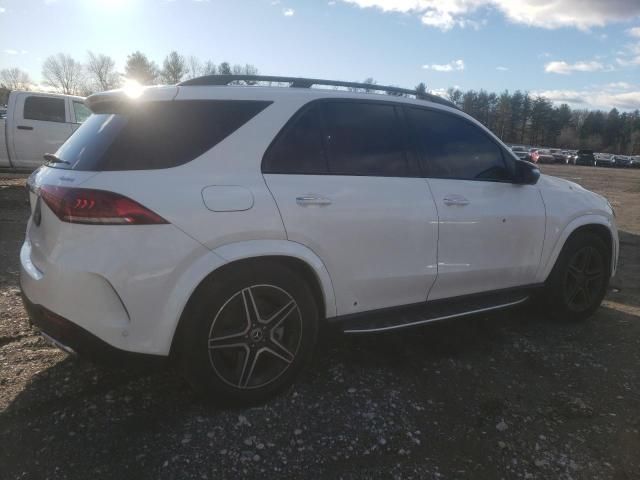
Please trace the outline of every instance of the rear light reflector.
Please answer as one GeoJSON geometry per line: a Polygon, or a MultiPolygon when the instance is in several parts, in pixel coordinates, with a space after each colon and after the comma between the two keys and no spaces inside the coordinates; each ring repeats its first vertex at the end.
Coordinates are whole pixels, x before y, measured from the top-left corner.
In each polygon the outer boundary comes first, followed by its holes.
{"type": "Polygon", "coordinates": [[[131,199],[116,193],[100,190],[43,185],[40,189],[40,194],[43,200],[60,220],[71,223],[99,225],[137,225],[164,224],[168,223],[165,219],[131,199]]]}

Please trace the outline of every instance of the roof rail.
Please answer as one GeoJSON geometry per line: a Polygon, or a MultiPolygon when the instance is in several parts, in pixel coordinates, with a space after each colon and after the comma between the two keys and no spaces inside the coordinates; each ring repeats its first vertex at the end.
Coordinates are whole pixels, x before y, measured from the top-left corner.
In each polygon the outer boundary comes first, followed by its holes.
{"type": "Polygon", "coordinates": [[[247,82],[266,82],[289,83],[289,86],[295,88],[310,88],[314,85],[332,86],[385,92],[391,95],[410,95],[420,99],[442,104],[453,108],[457,108],[453,103],[439,96],[427,93],[420,93],[415,90],[408,89],[392,86],[386,86],[375,84],[306,78],[277,76],[249,75],[207,75],[184,81],[178,84],[178,86],[224,86],[234,82],[242,81],[247,82]]]}

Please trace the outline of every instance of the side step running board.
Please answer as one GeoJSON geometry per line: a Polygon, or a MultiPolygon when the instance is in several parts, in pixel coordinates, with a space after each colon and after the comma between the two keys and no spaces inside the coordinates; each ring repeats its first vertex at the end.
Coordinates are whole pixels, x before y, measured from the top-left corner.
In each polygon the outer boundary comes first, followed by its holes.
{"type": "Polygon", "coordinates": [[[330,319],[331,323],[344,332],[350,334],[383,332],[423,325],[428,323],[456,318],[513,307],[526,302],[530,297],[532,288],[521,288],[511,290],[440,300],[418,304],[360,313],[330,319]]]}

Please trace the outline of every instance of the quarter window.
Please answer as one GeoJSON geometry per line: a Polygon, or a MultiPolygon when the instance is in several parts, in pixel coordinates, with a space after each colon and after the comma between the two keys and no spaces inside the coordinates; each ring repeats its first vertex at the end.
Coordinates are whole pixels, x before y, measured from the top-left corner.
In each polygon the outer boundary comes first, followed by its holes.
{"type": "Polygon", "coordinates": [[[500,148],[487,134],[467,120],[448,113],[430,110],[410,108],[408,112],[420,152],[420,159],[423,171],[427,177],[470,180],[501,181],[510,181],[511,175],[507,168],[500,148]]]}
{"type": "Polygon", "coordinates": [[[25,99],[24,108],[24,118],[30,120],[34,120],[54,122],[65,122],[65,110],[64,99],[60,98],[30,96],[25,99]]]}

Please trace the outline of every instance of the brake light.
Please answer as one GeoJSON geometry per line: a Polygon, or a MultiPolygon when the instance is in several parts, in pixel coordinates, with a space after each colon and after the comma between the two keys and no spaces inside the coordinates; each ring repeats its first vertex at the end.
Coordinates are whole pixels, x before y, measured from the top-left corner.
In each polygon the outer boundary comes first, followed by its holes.
{"type": "Polygon", "coordinates": [[[131,199],[116,193],[100,190],[43,185],[40,189],[40,193],[43,200],[60,220],[71,223],[99,225],[135,225],[164,224],[168,223],[165,219],[131,199]]]}

